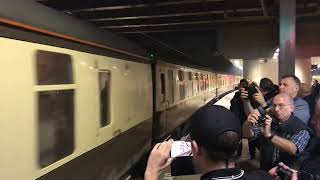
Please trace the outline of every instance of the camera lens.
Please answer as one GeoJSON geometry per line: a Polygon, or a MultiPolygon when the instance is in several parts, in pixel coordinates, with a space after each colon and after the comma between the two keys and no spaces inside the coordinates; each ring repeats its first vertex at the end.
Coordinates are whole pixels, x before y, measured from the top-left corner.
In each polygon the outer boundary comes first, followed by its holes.
{"type": "Polygon", "coordinates": [[[267,119],[265,115],[261,115],[261,117],[260,115],[257,121],[258,122],[258,126],[264,126],[266,119],[267,119]]]}

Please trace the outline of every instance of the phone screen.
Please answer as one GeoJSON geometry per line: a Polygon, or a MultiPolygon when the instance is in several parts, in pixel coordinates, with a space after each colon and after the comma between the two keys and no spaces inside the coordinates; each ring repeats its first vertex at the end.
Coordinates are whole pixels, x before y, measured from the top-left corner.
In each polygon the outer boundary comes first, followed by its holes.
{"type": "Polygon", "coordinates": [[[171,148],[171,157],[179,157],[188,156],[192,156],[191,143],[192,142],[178,141],[174,141],[171,148]]]}

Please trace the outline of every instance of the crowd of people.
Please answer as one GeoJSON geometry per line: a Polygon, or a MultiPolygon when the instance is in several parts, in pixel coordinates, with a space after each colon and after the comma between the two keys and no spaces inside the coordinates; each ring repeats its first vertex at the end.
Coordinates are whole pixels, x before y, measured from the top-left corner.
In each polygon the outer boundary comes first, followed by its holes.
{"type": "MultiPolygon", "coordinates": [[[[241,80],[238,87],[239,91],[235,93],[229,110],[221,106],[213,105],[204,106],[192,115],[190,125],[191,148],[193,157],[193,164],[201,175],[201,180],[218,179],[239,179],[243,180],[250,179],[320,179],[320,137],[320,100],[319,95],[320,85],[316,79],[311,87],[306,84],[301,84],[300,79],[293,75],[287,75],[282,77],[278,86],[274,84],[270,79],[266,78],[261,79],[259,86],[244,79],[241,80]],[[260,169],[247,172],[237,165],[236,160],[241,156],[242,138],[248,139],[251,159],[255,159],[255,153],[256,147],[260,152],[260,169]]],[[[145,174],[145,180],[153,180],[158,179],[161,171],[165,168],[170,165],[174,158],[170,157],[170,152],[173,140],[169,140],[155,145],[150,154],[145,174]]]]}

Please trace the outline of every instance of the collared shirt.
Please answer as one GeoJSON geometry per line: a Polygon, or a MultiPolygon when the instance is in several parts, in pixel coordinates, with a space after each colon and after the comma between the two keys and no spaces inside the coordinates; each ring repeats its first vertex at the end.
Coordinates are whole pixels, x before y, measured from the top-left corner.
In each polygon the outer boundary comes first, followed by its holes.
{"type": "MultiPolygon", "coordinates": [[[[306,124],[308,124],[310,117],[309,107],[308,103],[304,100],[298,97],[296,97],[293,99],[295,108],[293,114],[302,121],[306,124]]],[[[258,110],[260,113],[265,113],[265,111],[262,106],[260,106],[259,105],[258,110]]],[[[271,99],[266,102],[268,107],[270,107],[272,104],[272,100],[274,99],[271,99]]]]}

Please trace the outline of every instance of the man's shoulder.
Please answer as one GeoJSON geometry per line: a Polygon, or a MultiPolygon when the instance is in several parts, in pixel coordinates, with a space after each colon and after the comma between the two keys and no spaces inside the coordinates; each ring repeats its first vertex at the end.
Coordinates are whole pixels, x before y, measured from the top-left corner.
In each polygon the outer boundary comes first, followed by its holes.
{"type": "Polygon", "coordinates": [[[303,99],[299,97],[295,97],[297,98],[294,98],[294,105],[297,106],[308,106],[308,103],[303,99]]]}
{"type": "Polygon", "coordinates": [[[272,179],[270,175],[266,172],[262,170],[256,170],[254,171],[246,172],[243,178],[243,180],[257,180],[255,179],[264,180],[270,180],[272,179]]]}

